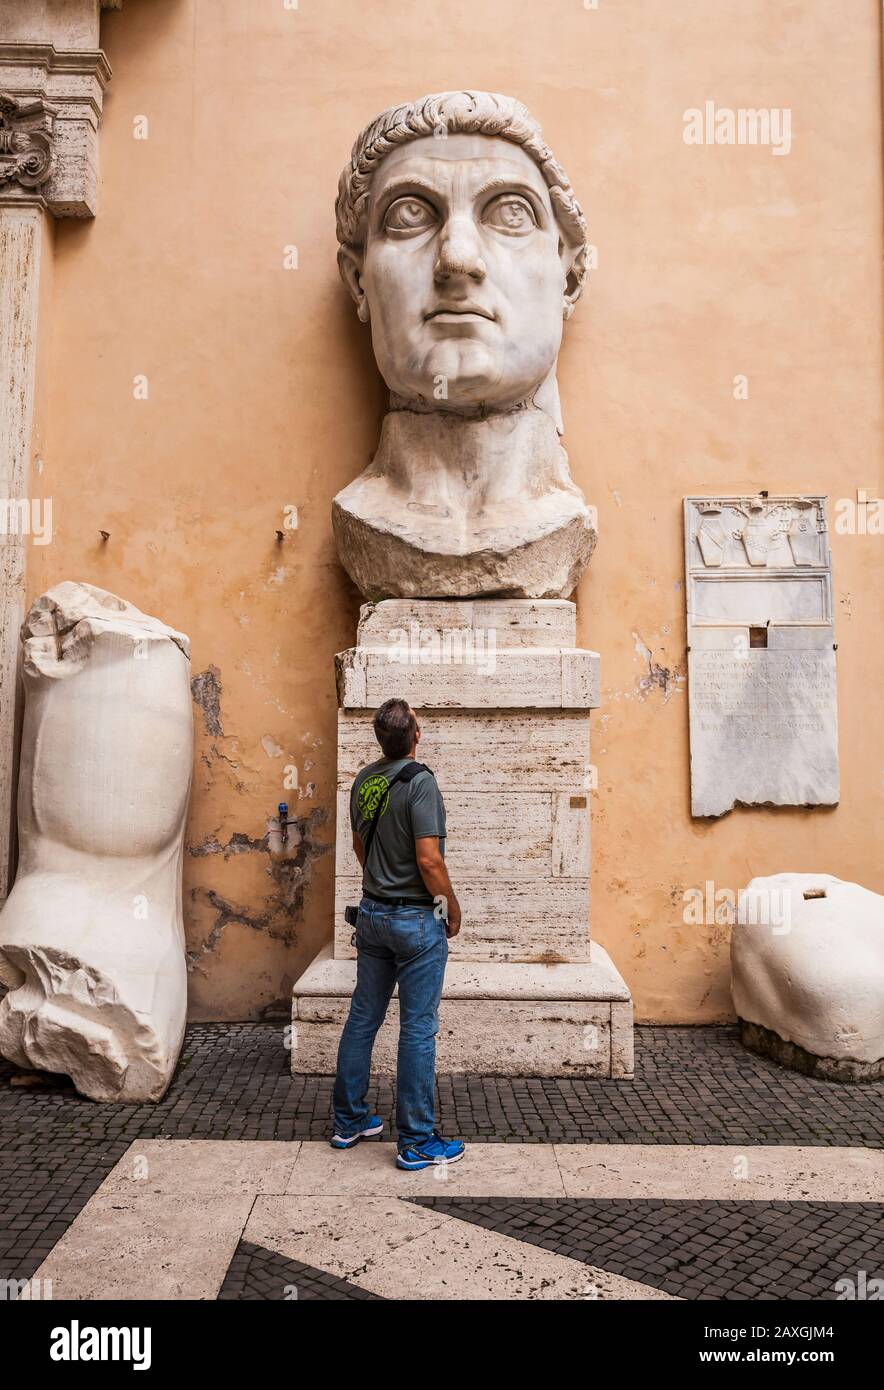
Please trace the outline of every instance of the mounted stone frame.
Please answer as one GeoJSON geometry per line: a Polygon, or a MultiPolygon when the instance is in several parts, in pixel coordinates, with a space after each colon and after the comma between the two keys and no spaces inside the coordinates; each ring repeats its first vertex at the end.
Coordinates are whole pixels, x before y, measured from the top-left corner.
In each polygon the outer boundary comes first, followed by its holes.
{"type": "Polygon", "coordinates": [[[691,807],[693,816],[720,816],[738,805],[836,805],[839,799],[836,681],[831,562],[825,496],[758,496],[687,497],[684,508],[691,768],[691,807]]]}

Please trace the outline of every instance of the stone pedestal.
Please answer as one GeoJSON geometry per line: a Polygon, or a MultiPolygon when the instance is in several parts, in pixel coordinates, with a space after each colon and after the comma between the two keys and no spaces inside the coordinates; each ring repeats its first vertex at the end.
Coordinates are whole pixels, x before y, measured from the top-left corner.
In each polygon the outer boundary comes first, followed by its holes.
{"type": "MultiPolygon", "coordinates": [[[[355,953],[343,908],[359,900],[361,875],[351,844],[348,793],[358,769],[380,755],[371,729],[374,709],[395,694],[408,699],[422,723],[420,758],[433,769],[445,798],[448,818],[447,863],[464,912],[464,926],[452,946],[440,1013],[438,1070],[519,1075],[632,1075],[632,1005],[629,991],[604,950],[589,941],[590,805],[589,716],[598,703],[599,656],[575,646],[575,607],[565,600],[391,600],[363,606],[356,646],[338,656],[338,812],[334,943],[316,958],[294,988],[292,1067],[295,1073],[333,1072],[337,1043],[355,981],[355,953]]],[[[396,1071],[396,999],[377,1041],[373,1066],[382,1073],[396,1071]]]]}

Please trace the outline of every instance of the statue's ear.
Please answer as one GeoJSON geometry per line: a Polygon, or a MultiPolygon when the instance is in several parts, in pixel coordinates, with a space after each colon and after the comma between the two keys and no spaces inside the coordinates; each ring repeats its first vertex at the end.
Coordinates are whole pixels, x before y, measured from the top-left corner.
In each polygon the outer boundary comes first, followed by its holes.
{"type": "Polygon", "coordinates": [[[568,320],[573,313],[583,288],[583,275],[586,249],[583,242],[575,246],[563,241],[560,245],[560,255],[564,271],[564,284],[563,315],[568,320]]]}
{"type": "Polygon", "coordinates": [[[587,246],[582,238],[578,243],[568,242],[563,238],[559,239],[559,256],[564,274],[562,312],[566,318],[570,318],[577,306],[577,301],[584,291],[584,276],[587,269],[587,246]]]}
{"type": "Polygon", "coordinates": [[[340,246],[338,253],[338,263],[341,275],[356,305],[359,319],[363,322],[369,322],[370,312],[362,281],[363,257],[361,250],[348,246],[340,246]]]}

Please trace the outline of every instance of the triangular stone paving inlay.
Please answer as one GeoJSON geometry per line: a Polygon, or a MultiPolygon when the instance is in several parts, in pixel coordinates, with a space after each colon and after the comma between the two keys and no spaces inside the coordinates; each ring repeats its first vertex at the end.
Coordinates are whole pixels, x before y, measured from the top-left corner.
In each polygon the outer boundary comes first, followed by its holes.
{"type": "Polygon", "coordinates": [[[218,1296],[218,1301],[341,1301],[362,1300],[385,1301],[378,1296],[343,1279],[255,1244],[241,1240],[230,1263],[218,1296]]]}

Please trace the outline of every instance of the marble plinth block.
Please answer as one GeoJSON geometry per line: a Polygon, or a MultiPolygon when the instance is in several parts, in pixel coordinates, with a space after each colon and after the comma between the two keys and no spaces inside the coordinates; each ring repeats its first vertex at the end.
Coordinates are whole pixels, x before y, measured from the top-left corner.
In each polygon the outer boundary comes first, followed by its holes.
{"type": "MultiPolygon", "coordinates": [[[[372,732],[372,712],[389,696],[402,695],[418,713],[422,731],[420,759],[433,769],[446,802],[448,825],[446,859],[465,916],[461,933],[453,940],[440,1017],[439,1069],[527,1075],[630,1075],[632,1070],[632,1007],[629,991],[605,952],[590,941],[590,712],[598,703],[598,654],[576,647],[574,604],[556,600],[389,600],[363,606],[357,645],[339,656],[338,810],[334,944],[314,961],[294,987],[292,1070],[319,1073],[334,1070],[334,1051],[355,980],[355,952],[343,909],[360,897],[360,870],[351,846],[348,791],[358,769],[380,755],[372,732]]],[[[395,1071],[395,1000],[374,1054],[377,1070],[395,1071]]]]}

